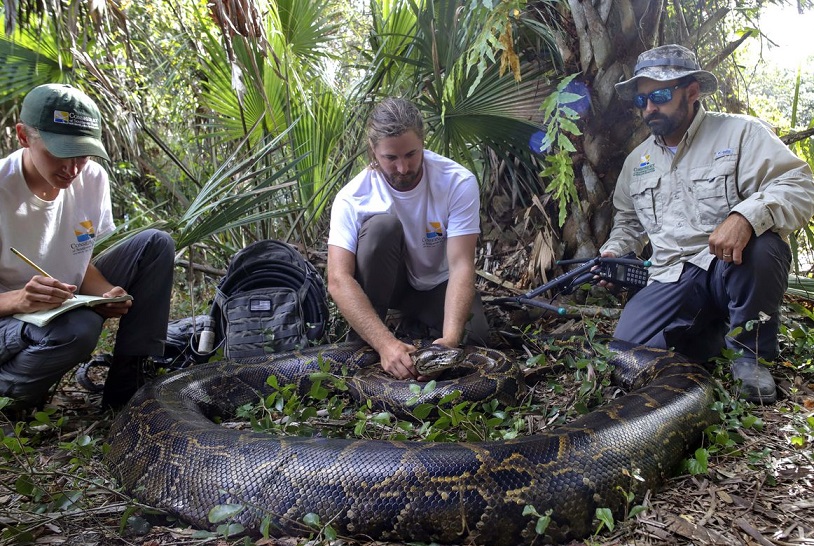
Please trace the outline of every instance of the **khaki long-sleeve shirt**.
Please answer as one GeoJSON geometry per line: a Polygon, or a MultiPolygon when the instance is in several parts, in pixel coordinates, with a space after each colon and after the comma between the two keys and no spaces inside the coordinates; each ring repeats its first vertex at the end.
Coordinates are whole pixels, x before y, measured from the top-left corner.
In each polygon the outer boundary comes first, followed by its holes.
{"type": "Polygon", "coordinates": [[[701,106],[674,155],[660,137],[649,137],[628,156],[618,179],[613,199],[615,209],[614,226],[600,252],[609,251],[621,256],[631,251],[640,254],[649,239],[653,249],[650,279],[662,282],[675,282],[679,277],[686,262],[692,263],[707,270],[714,257],[708,250],[708,239],[713,230],[732,212],[740,213],[750,222],[757,237],[771,229],[784,238],[807,223],[814,212],[814,181],[808,164],[799,158],[760,120],[747,116],[706,112],[701,106]]]}

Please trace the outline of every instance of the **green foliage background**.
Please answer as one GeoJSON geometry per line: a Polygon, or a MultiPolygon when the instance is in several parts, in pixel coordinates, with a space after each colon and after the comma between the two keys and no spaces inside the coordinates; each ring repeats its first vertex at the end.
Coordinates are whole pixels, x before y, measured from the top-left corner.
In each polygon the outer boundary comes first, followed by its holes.
{"type": "MultiPolygon", "coordinates": [[[[428,123],[427,147],[456,159],[476,173],[487,198],[499,189],[524,204],[549,193],[560,228],[585,198],[580,187],[585,184],[576,168],[586,143],[597,137],[583,126],[584,113],[573,107],[583,96],[569,85],[585,76],[575,62],[578,33],[568,18],[569,4],[561,0],[375,0],[351,3],[335,0],[161,1],[86,4],[73,0],[58,9],[49,4],[7,2],[3,12],[6,34],[0,38],[0,112],[7,127],[15,121],[21,97],[34,85],[56,81],[72,83],[95,97],[105,112],[107,145],[115,161],[109,165],[120,232],[101,244],[100,250],[144,226],[159,226],[174,234],[179,250],[195,261],[223,265],[236,250],[256,239],[274,237],[317,247],[324,241],[327,209],[336,190],[367,162],[364,122],[371,107],[381,96],[402,95],[418,102],[428,123]],[[546,149],[531,150],[530,137],[542,130],[546,149]]],[[[665,3],[660,26],[664,41],[685,35],[684,25],[700,35],[697,45],[726,78],[739,81],[737,63],[722,62],[744,41],[762,39],[754,30],[761,6],[739,1],[736,10],[716,9],[709,19],[688,4],[665,3]]],[[[797,78],[772,70],[749,80],[750,101],[726,93],[716,107],[751,111],[768,118],[786,132],[808,127],[814,102],[808,68],[797,78]]],[[[0,153],[16,148],[12,133],[5,134],[0,153]]],[[[807,138],[794,149],[811,161],[807,138]]],[[[591,116],[605,116],[596,100],[591,116]]]]}
{"type": "Polygon", "coordinates": [[[13,122],[20,99],[32,86],[51,81],[70,82],[97,98],[107,121],[106,143],[116,161],[110,166],[118,214],[123,221],[121,236],[147,226],[159,225],[174,234],[180,250],[197,247],[205,258],[227,257],[253,239],[273,237],[314,245],[324,233],[324,213],[336,188],[364,165],[366,148],[362,125],[370,107],[380,96],[403,95],[419,102],[430,126],[428,146],[458,159],[485,178],[492,166],[485,156],[512,157],[512,168],[534,172],[534,159],[525,144],[538,125],[534,120],[541,67],[529,64],[503,75],[494,60],[524,40],[547,37],[545,31],[530,29],[527,38],[500,42],[509,27],[522,28],[521,2],[449,2],[385,0],[354,8],[339,1],[287,0],[254,3],[128,2],[118,11],[111,4],[89,13],[78,3],[72,17],[29,9],[24,18],[15,14],[13,32],[0,41],[0,97],[8,120],[13,122]]]}

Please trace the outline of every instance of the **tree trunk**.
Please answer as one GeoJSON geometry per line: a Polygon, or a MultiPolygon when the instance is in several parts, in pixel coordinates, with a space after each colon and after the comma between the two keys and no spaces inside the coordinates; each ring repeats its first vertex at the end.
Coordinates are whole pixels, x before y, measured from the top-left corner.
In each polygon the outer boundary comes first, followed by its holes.
{"type": "Polygon", "coordinates": [[[656,45],[666,1],[638,0],[609,0],[591,1],[569,0],[573,29],[568,34],[570,52],[565,52],[566,73],[582,72],[583,82],[591,97],[591,108],[584,119],[582,141],[576,145],[580,153],[574,155],[574,165],[579,201],[572,203],[562,234],[564,246],[564,257],[586,258],[596,255],[601,244],[607,239],[612,223],[613,209],[611,199],[619,172],[626,156],[648,133],[630,103],[619,99],[614,88],[614,84],[631,76],[638,54],[656,45]]]}

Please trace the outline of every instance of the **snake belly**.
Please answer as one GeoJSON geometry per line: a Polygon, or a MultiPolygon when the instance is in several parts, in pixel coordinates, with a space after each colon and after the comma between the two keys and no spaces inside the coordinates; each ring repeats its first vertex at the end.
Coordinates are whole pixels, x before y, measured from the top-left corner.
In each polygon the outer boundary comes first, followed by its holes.
{"type": "Polygon", "coordinates": [[[525,506],[533,506],[540,515],[550,511],[551,522],[543,540],[556,543],[586,536],[593,532],[595,508],[609,508],[620,519],[627,505],[622,493],[634,493],[637,500],[659,485],[702,437],[705,428],[719,419],[711,408],[715,398],[713,382],[706,369],[675,353],[617,342],[610,343],[617,378],[630,392],[559,428],[518,439],[475,443],[435,443],[308,437],[279,437],[221,427],[212,422],[213,416],[233,414],[235,409],[271,392],[265,381],[273,373],[279,380],[307,385],[309,373],[319,370],[320,360],[338,368],[375,365],[376,354],[357,345],[343,344],[276,355],[258,363],[219,362],[199,365],[159,378],[142,388],[112,424],[106,462],[125,490],[146,505],[159,508],[198,528],[215,529],[206,517],[213,507],[233,503],[246,507],[233,518],[255,537],[266,523],[272,536],[307,536],[315,531],[302,523],[306,514],[314,513],[341,536],[390,541],[485,544],[499,546],[541,542],[535,531],[536,518],[523,514],[525,506]]]}

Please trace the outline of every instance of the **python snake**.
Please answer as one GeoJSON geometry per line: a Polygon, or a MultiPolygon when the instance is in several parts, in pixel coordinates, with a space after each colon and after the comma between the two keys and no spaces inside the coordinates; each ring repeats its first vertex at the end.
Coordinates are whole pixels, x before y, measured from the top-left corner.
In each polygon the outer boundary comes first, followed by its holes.
{"type": "MultiPolygon", "coordinates": [[[[518,439],[475,443],[432,443],[310,437],[282,437],[224,428],[213,423],[212,417],[233,414],[238,405],[253,403],[270,392],[265,380],[271,374],[307,389],[309,372],[318,371],[320,361],[329,363],[333,369],[376,366],[376,354],[358,345],[342,344],[271,356],[260,363],[240,364],[226,361],[199,365],[161,377],[142,388],[112,424],[106,461],[126,491],[146,504],[174,515],[196,527],[214,529],[206,516],[213,507],[229,503],[245,506],[233,519],[257,537],[265,518],[274,537],[314,533],[301,522],[311,512],[343,536],[393,541],[511,545],[543,541],[535,531],[537,518],[523,513],[531,505],[539,515],[551,511],[545,542],[558,542],[586,536],[594,529],[595,508],[610,508],[619,519],[628,505],[624,493],[633,493],[637,499],[660,484],[719,417],[711,408],[715,397],[712,378],[702,365],[691,363],[679,354],[613,341],[609,346],[617,380],[633,390],[562,427],[518,439]]],[[[499,358],[496,350],[488,358],[499,358]]]]}

